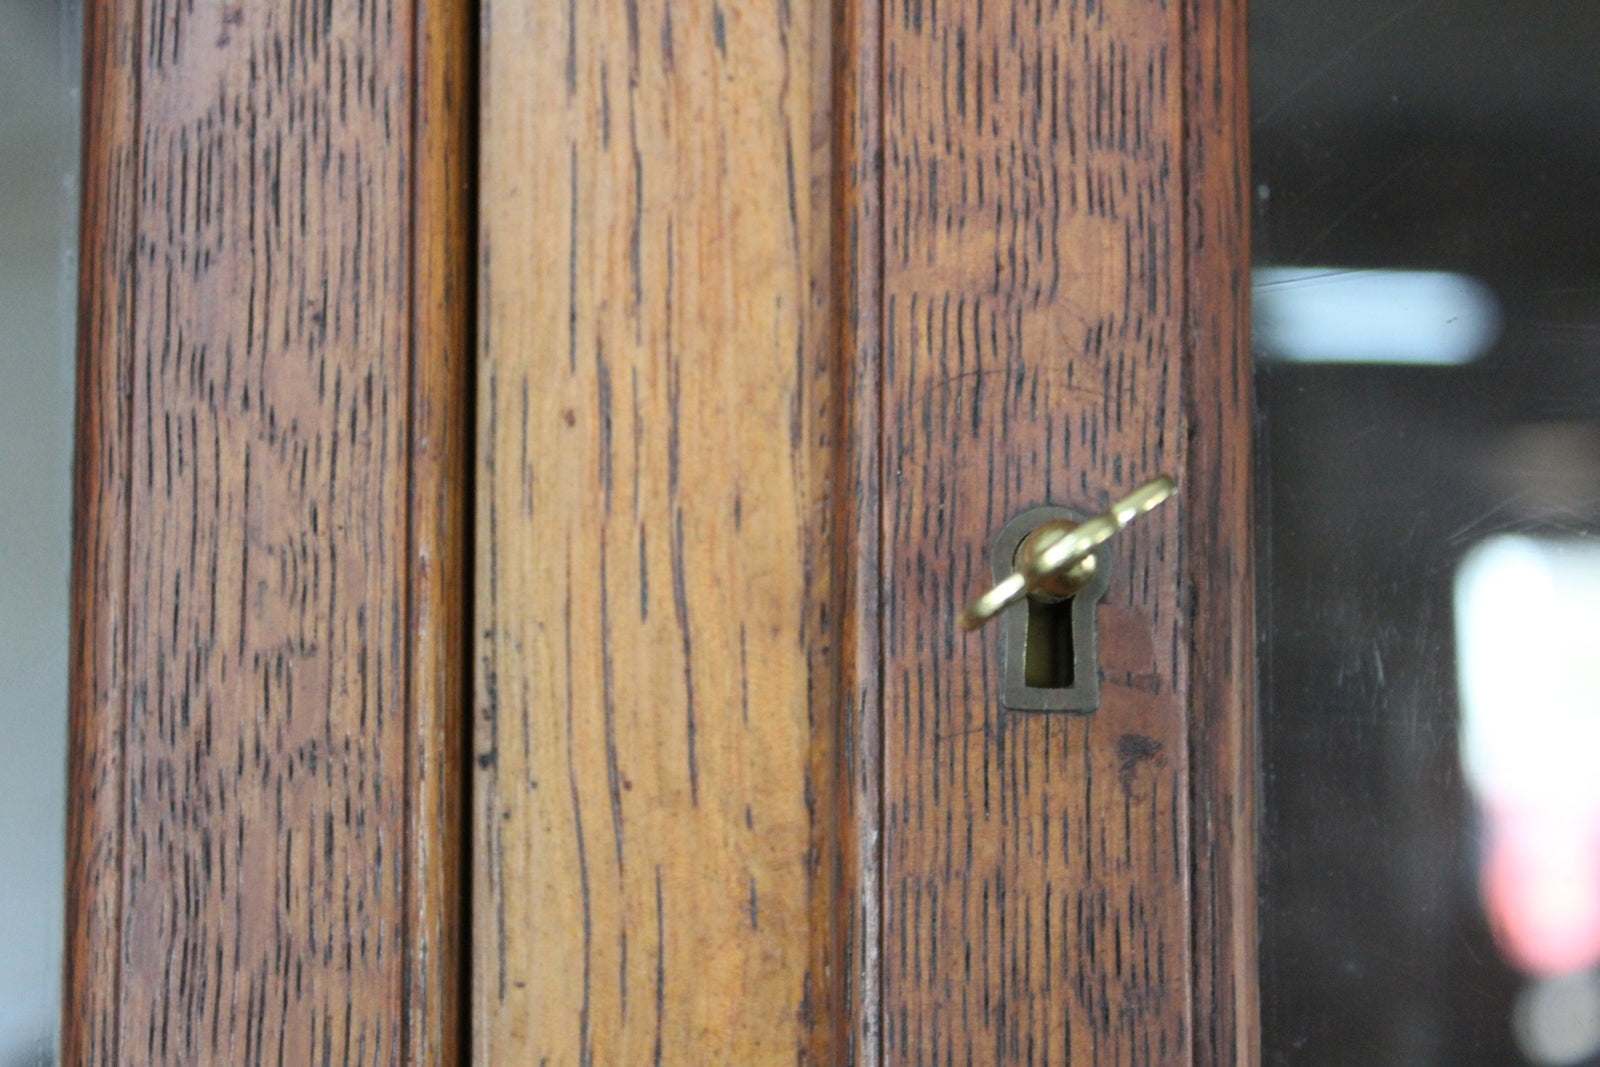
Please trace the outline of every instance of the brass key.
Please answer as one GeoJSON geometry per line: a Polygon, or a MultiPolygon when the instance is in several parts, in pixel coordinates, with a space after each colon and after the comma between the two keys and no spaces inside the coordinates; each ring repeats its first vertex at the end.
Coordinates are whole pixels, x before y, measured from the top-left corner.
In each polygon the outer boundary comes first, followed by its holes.
{"type": "Polygon", "coordinates": [[[962,628],[972,631],[996,616],[1003,609],[1029,595],[1048,601],[1058,601],[1071,596],[1092,577],[1094,565],[1093,551],[1137,517],[1168,499],[1177,489],[1172,478],[1163,475],[1135,490],[1103,513],[1077,524],[1064,521],[1049,522],[1032,532],[1017,550],[1016,570],[966,608],[957,619],[962,628]]]}

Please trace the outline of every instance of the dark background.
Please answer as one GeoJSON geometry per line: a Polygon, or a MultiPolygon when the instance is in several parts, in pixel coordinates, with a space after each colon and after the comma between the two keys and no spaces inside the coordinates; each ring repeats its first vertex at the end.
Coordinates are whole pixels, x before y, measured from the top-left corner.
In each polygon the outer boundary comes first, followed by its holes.
{"type": "Polygon", "coordinates": [[[1568,536],[1600,531],[1600,3],[1463,0],[1253,0],[1251,19],[1255,260],[1260,265],[1453,270],[1477,276],[1497,293],[1506,325],[1496,349],[1462,367],[1293,365],[1258,352],[1262,663],[1262,974],[1266,1064],[1396,1066],[1523,1063],[1512,1036],[1512,1000],[1523,979],[1501,963],[1476,902],[1477,828],[1458,760],[1452,589],[1455,567],[1472,544],[1507,529],[1568,536]]]}

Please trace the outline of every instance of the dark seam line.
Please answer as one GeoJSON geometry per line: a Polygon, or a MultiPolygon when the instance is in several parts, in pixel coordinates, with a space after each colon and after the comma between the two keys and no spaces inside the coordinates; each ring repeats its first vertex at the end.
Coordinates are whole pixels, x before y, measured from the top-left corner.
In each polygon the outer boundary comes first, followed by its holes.
{"type": "MultiPolygon", "coordinates": [[[[121,601],[116,610],[121,632],[122,709],[114,737],[118,758],[118,794],[116,862],[115,957],[113,965],[114,1023],[109,1039],[113,1063],[123,1062],[120,1054],[124,999],[125,895],[127,847],[129,732],[132,703],[132,628],[128,615],[131,602],[131,568],[134,527],[134,397],[138,394],[133,377],[137,374],[138,302],[138,248],[141,229],[145,143],[142,108],[144,57],[144,0],[134,0],[133,111],[133,183],[131,231],[127,252],[128,298],[124,357],[128,375],[126,393],[117,389],[118,409],[125,421],[123,460],[124,552],[121,601]]],[[[104,92],[106,79],[102,76],[100,90],[104,92]]]]}
{"type": "Polygon", "coordinates": [[[888,881],[885,823],[888,781],[887,728],[885,701],[887,667],[884,634],[884,578],[887,465],[886,461],[885,382],[888,345],[888,323],[885,304],[888,247],[886,142],[888,134],[887,1],[879,0],[876,30],[876,98],[873,104],[876,120],[872,159],[877,212],[874,308],[877,337],[874,374],[875,406],[874,446],[877,472],[876,541],[874,548],[874,571],[873,670],[876,675],[874,705],[876,741],[876,874],[877,972],[873,1000],[876,1067],[885,1063],[885,1008],[883,1000],[884,968],[887,949],[884,897],[888,881]]]}
{"type": "Polygon", "coordinates": [[[418,718],[415,701],[418,660],[416,594],[417,505],[415,472],[418,400],[418,341],[420,313],[418,298],[418,220],[423,217],[420,175],[426,164],[421,147],[421,112],[425,74],[422,0],[413,0],[411,7],[410,149],[409,192],[410,216],[405,218],[407,257],[406,283],[409,325],[405,364],[407,374],[403,485],[404,547],[401,591],[405,662],[402,678],[402,778],[403,802],[400,938],[402,957],[401,1012],[399,1031],[400,1062],[408,1067],[414,1063],[414,1032],[417,1018],[416,987],[417,932],[413,918],[418,819],[414,765],[424,743],[414,737],[418,718]]]}

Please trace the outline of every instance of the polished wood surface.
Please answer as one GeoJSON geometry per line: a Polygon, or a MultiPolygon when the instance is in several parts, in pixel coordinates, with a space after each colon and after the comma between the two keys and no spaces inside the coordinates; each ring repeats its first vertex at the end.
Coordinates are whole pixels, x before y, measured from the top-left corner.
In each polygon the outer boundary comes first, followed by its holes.
{"type": "Polygon", "coordinates": [[[1188,484],[1183,401],[1186,337],[1183,10],[1134,0],[1092,4],[993,3],[889,1],[885,16],[884,547],[884,1049],[887,1062],[1170,1064],[1188,1062],[1192,1037],[1191,981],[1188,619],[1183,607],[1182,524],[1190,509],[1208,505],[1186,493],[1110,541],[1111,583],[1098,611],[1103,700],[1094,714],[1017,713],[1000,709],[997,635],[963,635],[954,620],[963,600],[988,586],[990,541],[1011,515],[1046,501],[1094,511],[1162,472],[1188,484]]]}
{"type": "Polygon", "coordinates": [[[1184,36],[1185,283],[1188,287],[1183,348],[1186,507],[1183,514],[1182,599],[1187,615],[1194,1006],[1194,1063],[1253,1067],[1260,1059],[1255,847],[1257,838],[1256,637],[1252,470],[1254,404],[1250,348],[1249,139],[1245,0],[1186,0],[1184,36]]]}
{"type": "Polygon", "coordinates": [[[86,159],[74,604],[73,762],[64,1055],[66,1063],[437,1063],[455,1059],[461,875],[455,825],[462,770],[462,569],[467,348],[465,136],[470,32],[465,9],[364,0],[340,7],[266,3],[203,6],[102,0],[87,6],[86,159]]]}
{"type": "Polygon", "coordinates": [[[1247,1062],[1253,1048],[1248,450],[1241,13],[1236,5],[891,3],[805,21],[783,4],[642,4],[620,11],[492,5],[485,77],[476,836],[475,1049],[484,1062],[772,1062],[986,1062],[1247,1062]],[[1113,587],[1100,611],[1105,700],[1095,715],[1024,715],[998,709],[992,636],[960,637],[953,613],[987,576],[989,539],[1011,514],[1044,500],[1094,508],[1161,472],[1177,474],[1185,495],[1115,541],[1113,587]]]}
{"type": "Polygon", "coordinates": [[[474,964],[475,1061],[487,1064],[838,1063],[845,1057],[844,975],[853,897],[840,830],[850,794],[841,788],[843,587],[840,483],[844,423],[835,299],[834,10],[780,0],[545,4],[491,0],[484,11],[479,444],[474,964]]]}
{"type": "Polygon", "coordinates": [[[136,244],[138,27],[133,3],[85,4],[84,152],[76,404],[70,651],[68,803],[61,1057],[67,1066],[118,1064],[121,1024],[123,747],[129,683],[127,659],[129,530],[131,508],[134,251],[136,244]]]}
{"type": "Polygon", "coordinates": [[[410,516],[409,725],[407,731],[407,982],[405,998],[407,1064],[459,1064],[467,1053],[468,894],[466,798],[469,786],[471,669],[470,617],[472,393],[476,374],[474,244],[476,208],[476,5],[462,0],[418,0],[413,31],[414,123],[411,144],[415,162],[410,204],[412,233],[409,504],[410,516]]]}
{"type": "Polygon", "coordinates": [[[188,7],[101,0],[90,7],[77,511],[66,1063],[1252,1063],[1255,1051],[1251,570],[1242,21],[1235,0],[1158,2],[643,0],[623,5],[454,3],[188,7]],[[1089,508],[1165,471],[1181,495],[1119,537],[1101,622],[1104,705],[1090,716],[1000,710],[994,634],[960,635],[953,615],[987,577],[989,539],[1012,513],[1044,500],[1089,508]]]}
{"type": "Polygon", "coordinates": [[[823,757],[839,767],[838,854],[842,890],[838,917],[845,964],[838,990],[842,999],[846,1062],[870,1067],[882,1063],[882,750],[882,536],[880,506],[883,481],[881,422],[883,239],[883,37],[880,5],[854,0],[836,8],[834,121],[837,189],[834,264],[838,374],[840,384],[839,529],[845,541],[834,559],[841,624],[837,650],[839,727],[836,751],[823,757]]]}

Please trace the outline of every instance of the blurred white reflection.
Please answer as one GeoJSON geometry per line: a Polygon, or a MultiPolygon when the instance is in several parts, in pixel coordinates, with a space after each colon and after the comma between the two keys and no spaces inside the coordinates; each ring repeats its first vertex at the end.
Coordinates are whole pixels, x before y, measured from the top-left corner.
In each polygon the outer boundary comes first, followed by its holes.
{"type": "Polygon", "coordinates": [[[1514,1011],[1514,1031],[1519,1048],[1529,1060],[1544,1067],[1567,1067],[1592,1059],[1600,1049],[1600,980],[1592,972],[1535,980],[1519,992],[1514,1011]]]}
{"type": "Polygon", "coordinates": [[[1268,358],[1299,362],[1372,363],[1447,365],[1467,363],[1485,354],[1498,340],[1501,327],[1499,304],[1487,285],[1468,275],[1439,271],[1357,270],[1326,267],[1260,267],[1253,271],[1253,331],[1256,348],[1268,358]]]}
{"type": "Polygon", "coordinates": [[[1478,802],[1484,828],[1479,886],[1490,924],[1509,963],[1535,976],[1569,975],[1600,964],[1600,542],[1500,536],[1474,547],[1461,563],[1454,587],[1461,708],[1461,756],[1467,780],[1478,802]]]}

